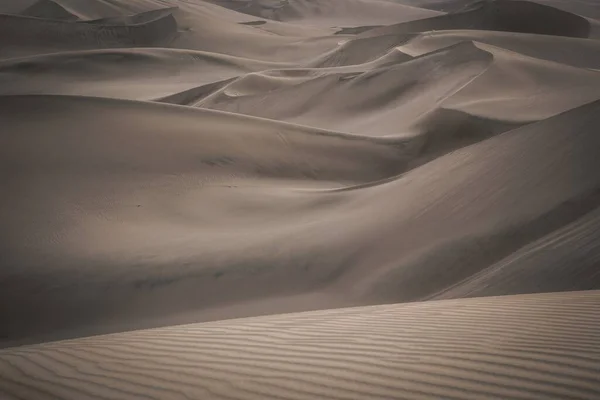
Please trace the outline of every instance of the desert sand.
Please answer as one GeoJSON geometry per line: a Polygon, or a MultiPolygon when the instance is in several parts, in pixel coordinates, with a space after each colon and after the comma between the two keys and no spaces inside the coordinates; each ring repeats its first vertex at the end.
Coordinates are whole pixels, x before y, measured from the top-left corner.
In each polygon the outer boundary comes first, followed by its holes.
{"type": "Polygon", "coordinates": [[[599,392],[600,291],[590,291],[451,300],[315,311],[152,329],[8,349],[0,352],[0,393],[13,398],[49,399],[357,399],[597,399],[599,392]]]}
{"type": "Polygon", "coordinates": [[[600,399],[600,392],[600,250],[600,2],[590,0],[0,0],[0,8],[0,296],[0,398],[19,399],[305,399],[319,398],[348,399],[444,398],[453,399],[600,399]]]}

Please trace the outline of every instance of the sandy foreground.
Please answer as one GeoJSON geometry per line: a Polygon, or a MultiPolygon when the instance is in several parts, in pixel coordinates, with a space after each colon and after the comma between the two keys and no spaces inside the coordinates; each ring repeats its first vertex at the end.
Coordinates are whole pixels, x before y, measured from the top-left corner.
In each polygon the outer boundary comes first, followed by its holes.
{"type": "Polygon", "coordinates": [[[482,399],[600,399],[600,293],[600,231],[600,2],[591,0],[0,0],[0,399],[482,399]]]}
{"type": "Polygon", "coordinates": [[[597,399],[599,392],[600,291],[588,291],[424,302],[296,313],[159,328],[13,348],[0,352],[0,391],[10,398],[47,399],[400,399],[597,399]]]}

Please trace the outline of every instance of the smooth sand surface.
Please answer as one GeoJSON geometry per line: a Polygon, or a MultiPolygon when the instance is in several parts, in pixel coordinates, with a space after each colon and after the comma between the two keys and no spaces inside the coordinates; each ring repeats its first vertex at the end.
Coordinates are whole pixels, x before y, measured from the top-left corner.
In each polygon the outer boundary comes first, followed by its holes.
{"type": "Polygon", "coordinates": [[[590,378],[599,365],[598,310],[600,288],[600,7],[591,0],[334,0],[0,0],[0,349],[0,398],[135,398],[320,398],[597,398],[599,385],[590,378]],[[332,353],[330,375],[315,374],[324,359],[316,342],[293,338],[294,321],[311,339],[324,338],[323,350],[332,353]],[[263,362],[251,345],[263,334],[264,369],[236,368],[229,357],[241,350],[247,363],[263,362]],[[212,346],[202,338],[221,326],[239,333],[212,346]],[[511,360],[518,349],[502,344],[525,339],[522,358],[511,360]],[[298,357],[283,374],[277,361],[287,355],[298,357]],[[464,345],[471,350],[454,360],[443,355],[464,345]],[[139,340],[129,357],[112,349],[139,340]],[[233,318],[261,316],[254,321],[208,322],[233,318]],[[155,342],[164,347],[160,354],[145,351],[155,342]],[[351,321],[340,329],[334,322],[338,315],[351,321]],[[353,311],[338,308],[397,304],[353,311]],[[205,348],[211,363],[192,353],[205,348]],[[86,336],[136,331],[98,339],[86,336]],[[147,369],[120,379],[118,372],[147,369]],[[309,373],[295,381],[290,372],[309,373]],[[355,361],[341,369],[344,356],[355,361]],[[365,335],[352,340],[353,329],[365,335]],[[409,344],[424,339],[423,348],[409,344]]]}
{"type": "Polygon", "coordinates": [[[596,400],[600,395],[600,352],[598,346],[600,339],[600,291],[480,298],[341,309],[177,326],[0,350],[0,394],[9,398],[46,399],[316,399],[583,399],[596,400]]]}

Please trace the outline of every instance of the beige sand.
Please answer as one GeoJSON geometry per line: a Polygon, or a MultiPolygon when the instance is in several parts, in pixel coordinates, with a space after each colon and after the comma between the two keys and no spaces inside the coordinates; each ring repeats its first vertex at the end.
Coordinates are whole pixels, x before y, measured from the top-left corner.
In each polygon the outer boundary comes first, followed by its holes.
{"type": "Polygon", "coordinates": [[[77,400],[82,399],[356,399],[597,399],[600,395],[600,354],[597,349],[600,338],[600,291],[583,293],[562,293],[515,296],[342,309],[178,326],[30,346],[0,351],[0,394],[12,398],[77,400]]]}
{"type": "MultiPolygon", "coordinates": [[[[453,375],[439,361],[401,365],[381,354],[398,350],[432,327],[428,320],[456,307],[483,311],[442,325],[464,334],[486,324],[508,338],[536,332],[537,315],[549,325],[571,318],[587,333],[595,329],[592,303],[600,307],[597,294],[548,295],[432,304],[431,300],[600,289],[600,132],[600,13],[591,0],[482,1],[444,0],[8,0],[0,2],[0,321],[0,348],[101,334],[234,318],[330,309],[313,317],[327,326],[332,316],[356,313],[335,308],[419,301],[416,305],[397,305],[357,311],[356,330],[373,315],[371,336],[394,331],[394,342],[376,338],[371,358],[383,357],[364,386],[342,389],[365,365],[361,363],[330,377],[332,384],[294,381],[270,367],[258,372],[284,398],[390,398],[520,398],[593,398],[599,388],[589,378],[595,358],[582,361],[580,380],[551,386],[552,375],[567,382],[568,367],[543,376],[542,355],[529,348],[532,376],[492,362],[481,372],[474,357],[453,375]],[[501,320],[497,314],[514,315],[524,312],[528,317],[501,320]],[[522,383],[500,381],[514,374],[522,383]]],[[[55,386],[51,379],[69,381],[72,371],[34,383],[30,380],[61,363],[43,347],[0,352],[0,367],[14,376],[8,379],[0,373],[0,394],[27,399],[97,395],[104,384],[105,398],[143,398],[143,389],[156,398],[203,397],[208,389],[223,397],[231,389],[233,398],[262,398],[255,385],[225,389],[242,371],[203,373],[193,359],[180,370],[205,382],[200,386],[165,383],[164,396],[145,385],[141,374],[119,381],[100,376],[86,393],[55,386]]],[[[183,355],[202,337],[174,338],[182,328],[159,330],[54,345],[69,361],[89,359],[87,343],[98,343],[98,356],[111,354],[110,342],[150,335],[183,355]]],[[[593,336],[571,339],[556,327],[555,342],[572,345],[566,357],[579,357],[575,350],[593,336]]],[[[444,357],[442,336],[434,336],[427,351],[414,357],[444,357]]],[[[474,336],[473,350],[490,341],[493,351],[507,351],[489,333],[474,336]]],[[[305,317],[289,315],[256,321],[296,321],[305,317]]],[[[106,360],[111,374],[130,366],[106,360]]],[[[209,332],[220,324],[194,325],[194,332],[209,332]]],[[[350,347],[338,353],[345,358],[364,351],[350,347]]],[[[330,328],[314,328],[312,338],[328,334],[330,328]]],[[[243,322],[222,322],[233,329],[246,329],[243,322]]],[[[93,367],[82,366],[77,374],[95,374],[93,367]]],[[[448,336],[447,341],[460,347],[462,338],[448,336]]],[[[335,341],[351,340],[338,331],[335,341]]],[[[144,353],[130,356],[143,364],[144,353]]]]}

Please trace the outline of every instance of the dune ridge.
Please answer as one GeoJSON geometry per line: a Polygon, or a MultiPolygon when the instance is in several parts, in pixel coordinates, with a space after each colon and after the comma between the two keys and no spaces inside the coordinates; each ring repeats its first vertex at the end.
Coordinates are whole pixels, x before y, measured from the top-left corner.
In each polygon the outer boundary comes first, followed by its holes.
{"type": "Polygon", "coordinates": [[[330,310],[189,325],[87,338],[4,350],[0,350],[0,393],[17,398],[64,399],[210,398],[215,399],[373,399],[432,398],[596,399],[600,394],[600,355],[597,344],[600,330],[599,292],[541,294],[330,310]]]}
{"type": "Polygon", "coordinates": [[[303,22],[309,25],[335,24],[354,25],[365,22],[378,23],[389,23],[421,19],[439,14],[438,12],[421,8],[408,6],[398,3],[381,0],[348,0],[338,4],[322,0],[285,0],[281,1],[263,0],[254,0],[243,2],[228,0],[211,0],[209,1],[242,13],[274,20],[288,22],[303,22]]]}
{"type": "MultiPolygon", "coordinates": [[[[539,282],[536,278],[530,279],[533,275],[544,276],[548,286],[544,286],[543,291],[551,291],[553,285],[556,289],[567,290],[569,274],[576,273],[589,288],[597,287],[599,276],[596,265],[598,246],[598,208],[560,229],[535,241],[497,263],[470,277],[466,280],[433,297],[437,299],[452,298],[475,297],[509,292],[514,293],[531,293],[541,288],[539,282]],[[573,270],[567,267],[574,264],[573,270]]],[[[597,205],[596,192],[590,200],[597,205]]],[[[586,287],[577,286],[582,290],[586,287]]]]}
{"type": "Polygon", "coordinates": [[[399,34],[416,32],[459,29],[463,27],[471,29],[479,29],[495,31],[505,31],[519,33],[526,33],[585,38],[589,37],[591,30],[590,22],[583,17],[551,7],[529,1],[519,0],[485,0],[472,3],[459,11],[425,19],[375,28],[359,34],[363,37],[385,34],[399,34]]]}
{"type": "Polygon", "coordinates": [[[71,399],[460,399],[594,399],[600,396],[599,322],[600,298],[600,162],[600,12],[586,0],[0,0],[0,279],[0,398],[12,400],[71,399]]]}
{"type": "MultiPolygon", "coordinates": [[[[12,139],[4,142],[2,160],[21,174],[6,182],[13,195],[3,200],[3,220],[15,227],[2,252],[10,255],[5,274],[2,304],[14,304],[24,291],[30,294],[29,303],[20,308],[38,317],[25,321],[5,305],[3,312],[12,330],[3,332],[7,342],[67,337],[90,325],[105,332],[130,326],[128,315],[137,315],[144,327],[177,321],[213,319],[217,309],[222,317],[238,315],[245,307],[244,302],[290,295],[328,295],[320,301],[321,306],[419,300],[452,286],[533,241],[575,220],[599,205],[584,200],[598,190],[600,182],[593,172],[596,164],[598,101],[474,144],[406,172],[420,142],[342,134],[236,114],[153,103],[70,96],[8,96],[2,98],[3,122],[12,126],[12,139]],[[383,180],[377,184],[340,192],[323,190],[383,180]],[[30,235],[38,216],[45,216],[49,228],[30,235]],[[94,115],[112,115],[100,126],[90,126],[87,121],[94,115]],[[34,182],[43,170],[44,185],[18,187],[19,180],[34,182]],[[39,113],[25,123],[19,113],[19,109],[36,109],[39,113]],[[45,316],[72,308],[61,322],[45,316]],[[61,269],[44,268],[49,259],[61,259],[61,269]],[[343,235],[333,234],[341,223],[346,227],[343,235]],[[534,164],[522,154],[536,154],[534,164]],[[52,136],[40,127],[52,125],[52,136]],[[443,262],[447,272],[440,275],[439,263],[443,262]],[[79,293],[79,286],[85,282],[87,293],[79,293]],[[523,190],[535,182],[536,192],[523,190]],[[84,318],[79,310],[95,310],[84,318]],[[79,131],[85,130],[86,137],[76,140],[79,131]],[[385,207],[390,198],[397,199],[392,207],[385,207]],[[520,207],[510,207],[518,196],[520,207]],[[245,288],[236,290],[242,278],[245,288]],[[274,288],[265,294],[264,285],[274,288]],[[60,234],[51,227],[61,226],[60,234]]],[[[280,301],[273,312],[300,311],[313,303],[280,301]]],[[[564,287],[588,287],[588,279],[576,280],[564,287]]],[[[544,275],[533,277],[544,288],[544,275]]]]}
{"type": "Polygon", "coordinates": [[[66,9],[59,4],[52,0],[40,0],[35,3],[21,12],[20,14],[26,16],[41,18],[60,20],[79,20],[78,16],[71,13],[66,9]]]}
{"type": "Polygon", "coordinates": [[[135,47],[139,46],[158,47],[171,41],[177,33],[177,23],[173,17],[171,10],[167,9],[155,15],[149,20],[142,18],[142,22],[122,25],[114,24],[96,24],[88,21],[81,23],[70,21],[36,18],[16,15],[0,14],[0,47],[20,52],[30,46],[40,50],[38,39],[43,37],[44,45],[52,49],[71,48],[81,49],[92,48],[135,47]]]}
{"type": "Polygon", "coordinates": [[[428,53],[464,41],[473,41],[491,45],[535,58],[551,61],[582,68],[594,68],[600,65],[600,58],[596,56],[599,44],[598,40],[550,36],[546,35],[524,34],[517,34],[510,32],[503,32],[472,30],[457,30],[428,32],[419,34],[398,49],[411,56],[415,56],[428,53]]]}

